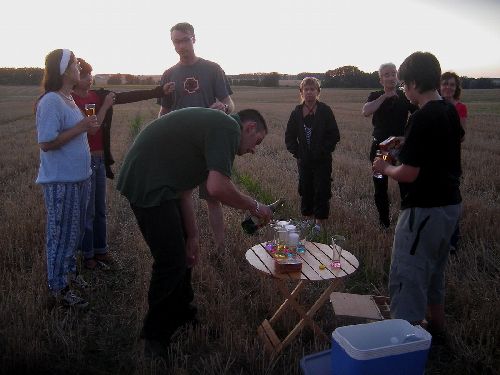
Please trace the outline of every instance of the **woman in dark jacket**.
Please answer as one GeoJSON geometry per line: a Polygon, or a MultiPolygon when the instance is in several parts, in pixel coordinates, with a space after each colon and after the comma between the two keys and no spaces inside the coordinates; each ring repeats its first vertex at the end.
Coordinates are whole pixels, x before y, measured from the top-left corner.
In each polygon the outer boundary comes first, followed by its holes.
{"type": "Polygon", "coordinates": [[[331,193],[332,154],[340,137],[336,121],[331,108],[324,103],[319,101],[320,89],[320,81],[312,77],[305,77],[300,84],[300,94],[302,103],[296,106],[290,116],[285,134],[285,141],[287,149],[297,160],[299,179],[298,191],[301,198],[301,215],[315,219],[315,229],[319,231],[329,216],[330,201],[331,193]]]}

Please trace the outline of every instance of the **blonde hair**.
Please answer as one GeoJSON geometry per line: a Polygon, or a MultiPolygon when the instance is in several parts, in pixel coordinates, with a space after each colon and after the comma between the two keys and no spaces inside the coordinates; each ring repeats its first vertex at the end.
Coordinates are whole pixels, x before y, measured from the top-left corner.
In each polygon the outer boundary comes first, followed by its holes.
{"type": "Polygon", "coordinates": [[[302,98],[303,88],[307,85],[311,85],[315,87],[318,91],[318,95],[321,90],[320,88],[320,84],[321,84],[320,80],[314,77],[305,77],[301,82],[299,86],[300,96],[300,102],[302,103],[304,100],[303,96],[302,98]]]}
{"type": "Polygon", "coordinates": [[[299,86],[299,89],[301,93],[302,91],[304,86],[307,85],[314,85],[317,90],[320,91],[320,89],[321,81],[314,77],[305,77],[301,82],[299,86]]]}

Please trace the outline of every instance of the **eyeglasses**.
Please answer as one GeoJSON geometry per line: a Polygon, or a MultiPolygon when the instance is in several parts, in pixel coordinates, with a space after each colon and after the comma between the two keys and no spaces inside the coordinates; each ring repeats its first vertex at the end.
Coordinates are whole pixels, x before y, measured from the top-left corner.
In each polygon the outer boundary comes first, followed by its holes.
{"type": "Polygon", "coordinates": [[[175,45],[181,45],[179,44],[189,43],[193,41],[194,40],[194,36],[191,36],[180,39],[172,39],[172,43],[175,45]]]}
{"type": "Polygon", "coordinates": [[[407,91],[405,89],[406,83],[403,81],[402,80],[399,84],[399,89],[403,91],[403,92],[407,91]]]}

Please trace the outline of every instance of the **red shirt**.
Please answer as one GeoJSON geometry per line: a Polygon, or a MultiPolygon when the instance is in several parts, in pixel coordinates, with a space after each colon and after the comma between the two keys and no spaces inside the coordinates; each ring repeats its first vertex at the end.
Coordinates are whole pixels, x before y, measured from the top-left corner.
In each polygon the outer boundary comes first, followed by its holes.
{"type": "MultiPolygon", "coordinates": [[[[87,97],[80,97],[75,93],[71,93],[77,106],[84,112],[85,104],[96,104],[96,115],[101,108],[102,102],[101,98],[97,95],[95,91],[89,90],[87,97]]],[[[90,151],[101,151],[104,149],[103,144],[103,135],[102,130],[101,128],[93,135],[88,134],[88,140],[90,151]]]]}
{"type": "Polygon", "coordinates": [[[466,105],[460,102],[457,102],[455,105],[457,111],[459,115],[460,119],[465,118],[467,118],[467,109],[466,105]]]}

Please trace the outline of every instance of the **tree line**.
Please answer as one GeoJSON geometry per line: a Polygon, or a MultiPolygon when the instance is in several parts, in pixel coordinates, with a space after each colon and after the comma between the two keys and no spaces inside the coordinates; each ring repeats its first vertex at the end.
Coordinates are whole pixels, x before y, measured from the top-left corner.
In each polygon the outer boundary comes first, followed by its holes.
{"type": "MultiPolygon", "coordinates": [[[[321,73],[302,72],[296,75],[281,74],[277,72],[265,73],[252,73],[233,75],[228,75],[228,79],[232,85],[256,86],[265,87],[278,87],[280,80],[300,80],[308,76],[316,77],[321,81],[322,87],[343,88],[375,88],[380,86],[378,75],[377,71],[370,73],[363,72],[357,66],[344,66],[321,73]]],[[[43,75],[43,69],[37,68],[26,67],[24,68],[0,68],[0,85],[40,85],[43,75]]],[[[127,74],[117,74],[110,75],[106,84],[114,85],[129,84],[134,84],[153,85],[157,83],[152,77],[143,77],[127,74]]],[[[463,89],[481,89],[500,88],[492,78],[471,78],[465,77],[461,77],[463,89]]]]}

